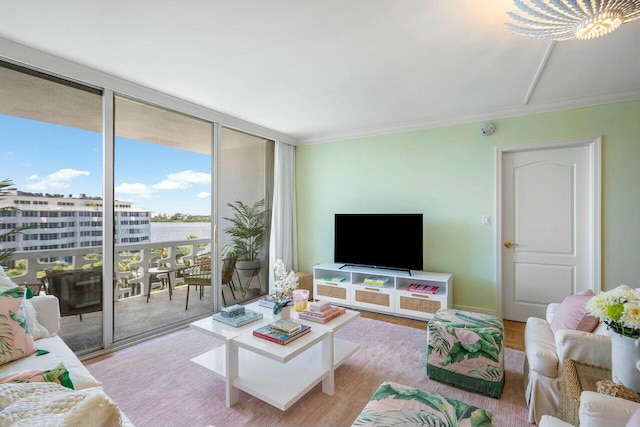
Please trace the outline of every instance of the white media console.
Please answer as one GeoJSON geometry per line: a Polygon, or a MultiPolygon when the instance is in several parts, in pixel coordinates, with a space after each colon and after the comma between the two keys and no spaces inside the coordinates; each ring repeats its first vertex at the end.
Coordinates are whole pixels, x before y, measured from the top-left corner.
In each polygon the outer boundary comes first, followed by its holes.
{"type": "Polygon", "coordinates": [[[345,264],[323,264],[313,267],[313,296],[320,300],[327,300],[338,305],[420,319],[430,319],[438,309],[451,307],[452,301],[452,274],[434,273],[419,271],[410,272],[361,267],[348,267],[340,268],[345,264]],[[436,294],[413,292],[406,288],[412,284],[435,286],[439,288],[436,294]],[[378,279],[383,285],[377,284],[373,285],[364,283],[366,279],[378,279]]]}

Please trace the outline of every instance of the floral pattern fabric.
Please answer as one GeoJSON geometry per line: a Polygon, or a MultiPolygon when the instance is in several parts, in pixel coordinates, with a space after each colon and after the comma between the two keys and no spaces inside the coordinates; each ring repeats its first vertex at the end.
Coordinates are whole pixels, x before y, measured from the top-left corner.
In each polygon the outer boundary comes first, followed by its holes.
{"type": "Polygon", "coordinates": [[[461,427],[485,427],[492,426],[492,412],[455,399],[445,397],[438,394],[390,382],[384,382],[376,391],[371,400],[365,407],[353,424],[353,426],[365,426],[376,427],[401,425],[406,426],[461,427]]]}
{"type": "Polygon", "coordinates": [[[28,356],[36,352],[35,344],[29,330],[22,306],[24,291],[17,288],[0,293],[0,365],[28,356]]]}
{"type": "Polygon", "coordinates": [[[1,375],[0,376],[0,383],[18,383],[41,382],[52,382],[60,384],[65,387],[72,389],[75,389],[70,378],[69,373],[64,364],[61,363],[52,369],[47,370],[35,369],[17,372],[13,372],[1,375]]]}
{"type": "Polygon", "coordinates": [[[504,328],[501,319],[494,316],[452,309],[441,309],[434,316],[428,325],[427,376],[432,379],[447,383],[466,390],[498,398],[502,394],[504,383],[504,370],[503,347],[504,328]]]}

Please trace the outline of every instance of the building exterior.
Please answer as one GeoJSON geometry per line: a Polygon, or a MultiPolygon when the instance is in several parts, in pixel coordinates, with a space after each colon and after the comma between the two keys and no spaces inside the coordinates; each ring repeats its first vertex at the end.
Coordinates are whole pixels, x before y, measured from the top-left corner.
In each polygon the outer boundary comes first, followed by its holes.
{"type": "MultiPolygon", "coordinates": [[[[0,207],[12,206],[17,209],[7,212],[3,212],[0,221],[0,235],[17,228],[26,227],[19,233],[7,236],[5,241],[0,243],[0,250],[23,251],[37,251],[41,250],[92,247],[102,247],[102,199],[98,197],[88,197],[83,194],[77,196],[56,194],[31,193],[12,189],[0,202],[0,207]]],[[[150,224],[151,212],[132,208],[131,202],[116,201],[114,222],[115,228],[115,243],[145,243],[150,241],[150,224]]]]}

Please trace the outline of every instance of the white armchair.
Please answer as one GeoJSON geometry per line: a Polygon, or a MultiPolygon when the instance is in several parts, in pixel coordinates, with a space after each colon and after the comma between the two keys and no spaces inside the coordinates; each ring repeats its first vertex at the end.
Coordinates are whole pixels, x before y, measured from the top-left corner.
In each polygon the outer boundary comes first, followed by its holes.
{"type": "Polygon", "coordinates": [[[528,422],[539,424],[543,415],[556,416],[560,398],[560,384],[563,360],[572,359],[586,363],[611,368],[611,339],[604,323],[600,323],[593,332],[585,332],[566,329],[560,329],[554,334],[550,326],[554,316],[561,304],[553,303],[547,306],[546,319],[534,318],[528,318],[525,329],[525,361],[524,365],[525,397],[529,409],[528,422]]]}
{"type": "MultiPolygon", "coordinates": [[[[580,422],[579,427],[636,427],[640,426],[640,403],[635,402],[591,391],[583,391],[580,398],[579,416],[580,422]],[[634,417],[633,421],[629,420],[634,417]]],[[[539,423],[539,427],[571,427],[571,425],[554,417],[548,415],[544,415],[539,423]]]]}

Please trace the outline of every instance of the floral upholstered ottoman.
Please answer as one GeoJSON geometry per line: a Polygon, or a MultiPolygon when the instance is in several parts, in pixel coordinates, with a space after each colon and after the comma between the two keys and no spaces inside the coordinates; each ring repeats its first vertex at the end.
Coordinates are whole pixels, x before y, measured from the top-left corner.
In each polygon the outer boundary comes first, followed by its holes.
{"type": "Polygon", "coordinates": [[[493,415],[491,411],[485,410],[455,399],[448,398],[438,394],[390,382],[384,382],[376,391],[371,399],[354,422],[352,426],[410,426],[473,427],[487,427],[492,426],[493,415]]]}
{"type": "Polygon", "coordinates": [[[428,323],[427,376],[432,379],[449,384],[462,389],[496,398],[500,397],[503,391],[505,378],[504,373],[503,344],[504,330],[502,320],[494,316],[452,309],[440,309],[428,323]]]}

